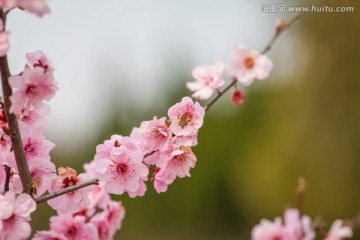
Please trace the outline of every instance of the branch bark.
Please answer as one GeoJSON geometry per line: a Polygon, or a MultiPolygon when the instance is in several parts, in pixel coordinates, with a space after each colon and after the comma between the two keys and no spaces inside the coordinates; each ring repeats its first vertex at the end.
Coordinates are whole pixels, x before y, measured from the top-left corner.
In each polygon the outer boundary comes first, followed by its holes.
{"type": "Polygon", "coordinates": [[[92,179],[83,183],[71,186],[63,189],[59,191],[48,194],[35,199],[35,202],[38,204],[47,201],[51,199],[62,195],[79,189],[92,185],[98,185],[99,181],[99,179],[95,178],[92,179]]]}
{"type": "MultiPolygon", "coordinates": [[[[23,146],[19,130],[16,116],[9,111],[11,103],[9,98],[12,94],[12,90],[10,86],[8,81],[10,74],[7,57],[6,55],[0,58],[0,65],[2,88],[3,92],[4,104],[4,109],[6,117],[9,127],[11,140],[16,162],[24,193],[32,195],[34,192],[33,184],[32,183],[32,179],[27,162],[26,161],[26,157],[23,146]]],[[[0,8],[0,17],[3,21],[5,27],[6,17],[4,11],[0,8]]]]}

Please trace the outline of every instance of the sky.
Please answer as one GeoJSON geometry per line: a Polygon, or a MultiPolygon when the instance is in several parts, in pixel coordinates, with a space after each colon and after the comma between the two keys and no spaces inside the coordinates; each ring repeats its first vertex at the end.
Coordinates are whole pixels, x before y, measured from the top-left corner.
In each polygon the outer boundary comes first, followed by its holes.
{"type": "Polygon", "coordinates": [[[261,50],[267,43],[274,31],[274,23],[278,15],[261,13],[261,1],[213,0],[172,1],[160,0],[109,0],[105,1],[87,0],[77,0],[67,1],[53,0],[48,2],[52,13],[41,18],[16,9],[9,14],[7,29],[11,32],[10,41],[11,47],[8,55],[12,74],[20,73],[25,65],[25,53],[41,49],[50,56],[55,67],[55,77],[59,84],[59,91],[51,102],[52,112],[50,116],[50,124],[49,133],[55,138],[63,139],[73,132],[79,132],[74,136],[88,137],[96,132],[95,127],[100,124],[104,114],[111,110],[109,104],[109,95],[117,93],[116,101],[131,105],[135,104],[141,111],[158,104],[168,96],[162,85],[176,86],[178,79],[173,73],[181,70],[191,82],[191,71],[194,66],[220,59],[226,60],[233,46],[240,43],[253,48],[261,50]]]}

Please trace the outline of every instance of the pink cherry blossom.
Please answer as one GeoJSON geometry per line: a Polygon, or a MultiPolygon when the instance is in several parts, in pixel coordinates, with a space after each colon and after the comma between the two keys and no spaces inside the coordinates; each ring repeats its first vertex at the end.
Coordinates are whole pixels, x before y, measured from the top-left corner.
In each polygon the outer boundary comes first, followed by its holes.
{"type": "Polygon", "coordinates": [[[309,217],[305,215],[301,216],[300,215],[299,211],[296,209],[287,209],[284,214],[284,239],[291,240],[299,240],[297,239],[306,240],[311,240],[315,239],[315,233],[311,226],[311,221],[309,217]]]}
{"type": "Polygon", "coordinates": [[[55,165],[51,162],[47,160],[39,159],[35,160],[37,161],[31,161],[29,164],[29,170],[36,187],[36,192],[35,196],[37,197],[40,196],[47,191],[47,190],[50,186],[52,179],[56,178],[55,169],[55,165]]]}
{"type": "Polygon", "coordinates": [[[105,188],[109,193],[120,194],[124,193],[125,191],[130,192],[136,192],[140,187],[139,183],[139,179],[148,175],[148,167],[144,164],[142,162],[144,154],[141,150],[135,150],[131,151],[125,148],[118,148],[113,149],[110,155],[110,158],[96,159],[97,176],[100,181],[104,181],[106,184],[105,188]]]}
{"type": "Polygon", "coordinates": [[[334,222],[331,226],[330,230],[327,234],[325,239],[323,240],[341,240],[345,238],[351,238],[353,234],[352,231],[352,229],[348,226],[343,226],[343,221],[338,219],[339,220],[335,220],[334,222]]]}
{"type": "Polygon", "coordinates": [[[284,229],[282,225],[282,222],[280,217],[278,217],[272,222],[268,220],[264,219],[261,220],[260,223],[253,228],[251,234],[251,239],[254,240],[285,240],[285,238],[283,238],[283,233],[284,229]]]}
{"type": "Polygon", "coordinates": [[[50,111],[50,106],[47,104],[43,104],[41,108],[35,110],[30,112],[28,115],[21,114],[17,115],[19,121],[26,124],[29,128],[36,129],[43,136],[48,125],[48,122],[46,118],[49,115],[50,111]],[[42,131],[39,130],[41,129],[42,131]]]}
{"type": "Polygon", "coordinates": [[[262,80],[266,79],[269,75],[273,65],[271,60],[264,55],[262,55],[255,50],[251,50],[241,45],[237,45],[231,55],[228,70],[228,74],[234,79],[235,79],[247,87],[253,84],[255,79],[262,80]]]}
{"type": "Polygon", "coordinates": [[[70,214],[61,214],[61,215],[50,217],[50,227],[51,231],[61,234],[68,240],[98,240],[97,228],[92,222],[86,223],[85,218],[81,216],[74,216],[74,217],[70,214]]]}
{"type": "Polygon", "coordinates": [[[107,239],[112,239],[115,234],[117,230],[121,229],[123,219],[125,218],[125,210],[121,202],[111,201],[110,200],[109,204],[100,215],[96,216],[92,222],[97,222],[98,229],[100,239],[105,239],[107,238],[101,238],[102,235],[107,235],[108,237],[107,239]],[[104,222],[106,222],[107,226],[108,227],[104,229],[104,222]],[[99,230],[99,225],[103,225],[101,227],[99,230]],[[98,222],[101,221],[105,221],[101,223],[98,222]]]}
{"type": "Polygon", "coordinates": [[[175,135],[180,136],[191,136],[196,135],[199,129],[202,126],[205,113],[204,107],[203,109],[198,102],[194,103],[190,97],[184,97],[181,102],[174,105],[168,110],[168,114],[171,121],[170,129],[175,135]]]}
{"type": "Polygon", "coordinates": [[[19,124],[21,133],[22,135],[22,140],[24,149],[26,156],[27,162],[30,162],[29,163],[35,159],[46,160],[50,161],[50,154],[49,156],[50,151],[56,146],[53,143],[43,137],[44,131],[45,130],[41,127],[37,128],[32,128],[28,126],[21,126],[21,124],[19,124]]]}
{"type": "Polygon", "coordinates": [[[9,47],[9,42],[8,37],[10,33],[4,30],[4,25],[2,20],[0,18],[0,57],[5,56],[7,54],[9,47]]]}
{"type": "Polygon", "coordinates": [[[272,222],[266,219],[262,219],[259,224],[255,226],[252,230],[252,240],[311,240],[315,240],[315,233],[311,226],[311,221],[309,217],[305,215],[302,217],[297,209],[287,209],[284,214],[284,219],[283,224],[280,217],[278,217],[272,222]]]}
{"type": "Polygon", "coordinates": [[[166,118],[164,117],[159,119],[155,116],[152,121],[142,121],[140,128],[133,128],[130,138],[132,139],[141,150],[147,153],[150,153],[154,151],[160,150],[161,152],[166,151],[171,147],[171,143],[172,135],[170,130],[166,122],[166,118]]]}
{"type": "Polygon", "coordinates": [[[11,76],[9,79],[10,86],[18,90],[10,97],[11,102],[11,106],[10,111],[13,113],[18,114],[22,113],[28,115],[30,112],[42,107],[44,100],[49,101],[55,94],[58,89],[56,81],[54,79],[53,73],[49,71],[48,72],[44,72],[43,68],[33,68],[35,69],[26,68],[22,74],[18,76],[11,76]]]}
{"type": "Polygon", "coordinates": [[[36,50],[38,51],[28,53],[26,54],[26,58],[33,68],[40,67],[42,68],[44,72],[51,71],[53,71],[54,70],[52,66],[51,62],[47,56],[40,50],[36,50]]]}
{"type": "Polygon", "coordinates": [[[184,178],[182,177],[189,176],[190,178],[190,168],[194,168],[197,160],[190,147],[183,146],[175,147],[174,151],[167,156],[165,155],[162,156],[162,161],[163,163],[161,167],[156,170],[154,178],[154,188],[158,193],[167,191],[168,185],[173,183],[176,177],[184,178]]]}
{"type": "Polygon", "coordinates": [[[110,159],[110,155],[113,149],[124,148],[132,151],[137,149],[137,147],[131,138],[128,137],[124,137],[120,135],[114,134],[116,135],[112,135],[110,140],[105,140],[103,144],[99,144],[96,148],[96,154],[94,158],[94,160],[101,159],[110,159]]]}
{"type": "MultiPolygon", "coordinates": [[[[73,213],[78,211],[83,208],[85,208],[90,205],[90,201],[87,194],[89,192],[92,190],[92,186],[87,186],[89,187],[82,188],[72,192],[62,195],[52,199],[48,200],[48,204],[54,209],[64,214],[67,213],[73,213]]],[[[81,174],[77,176],[76,171],[71,168],[64,168],[60,167],[58,170],[58,176],[53,180],[48,192],[53,192],[58,191],[71,186],[82,183],[90,179],[86,174],[81,174]]]]}
{"type": "Polygon", "coordinates": [[[244,92],[243,92],[238,89],[234,89],[234,90],[231,95],[231,99],[233,103],[237,106],[242,106],[240,105],[244,104],[245,100],[245,96],[244,92]]]}
{"type": "Polygon", "coordinates": [[[192,73],[193,78],[197,81],[193,82],[189,82],[186,84],[190,91],[194,91],[193,97],[200,100],[204,100],[210,98],[214,91],[218,89],[225,84],[224,79],[223,81],[222,76],[224,65],[221,61],[217,61],[210,65],[202,65],[195,67],[192,73]]]}
{"type": "Polygon", "coordinates": [[[30,215],[36,208],[36,204],[34,200],[30,196],[26,194],[22,194],[18,196],[15,196],[15,192],[9,191],[4,195],[0,195],[0,220],[2,228],[0,232],[1,239],[26,239],[30,236],[31,232],[31,228],[29,222],[31,220],[30,215]]]}

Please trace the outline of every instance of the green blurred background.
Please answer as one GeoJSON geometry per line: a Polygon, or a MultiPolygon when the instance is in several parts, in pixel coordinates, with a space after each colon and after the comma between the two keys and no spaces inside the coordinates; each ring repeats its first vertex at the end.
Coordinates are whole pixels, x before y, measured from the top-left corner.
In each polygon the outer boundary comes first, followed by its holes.
{"type": "MultiPolygon", "coordinates": [[[[249,239],[251,228],[263,218],[272,219],[282,214],[285,206],[295,206],[295,191],[298,177],[303,176],[307,183],[304,207],[306,213],[312,217],[321,216],[330,223],[336,218],[352,218],[360,209],[360,173],[360,8],[359,1],[282,1],[287,4],[303,5],[318,4],[355,6],[355,13],[320,13],[306,14],[276,42],[268,57],[274,59],[274,75],[265,81],[256,83],[252,88],[246,90],[247,97],[245,106],[235,108],[227,95],[207,113],[203,127],[199,134],[199,145],[193,149],[198,159],[197,166],[191,172],[192,178],[178,179],[171,185],[166,193],[157,194],[149,183],[147,194],[141,198],[131,199],[127,196],[113,197],[122,201],[126,209],[126,215],[122,229],[115,239],[249,239]],[[291,46],[291,50],[286,52],[280,50],[285,46],[291,46]],[[292,62],[281,62],[284,57],[292,62]]],[[[172,84],[167,83],[165,78],[159,88],[169,96],[145,111],[134,106],[117,101],[118,91],[107,101],[112,110],[102,117],[102,123],[97,126],[98,134],[77,143],[80,149],[71,148],[61,143],[51,154],[57,166],[71,166],[81,172],[83,163],[93,159],[96,146],[114,134],[129,135],[133,126],[139,126],[142,120],[150,120],[154,115],[165,116],[168,108],[189,93],[186,89],[184,83],[191,80],[190,71],[185,64],[173,70],[172,84]]],[[[48,217],[54,213],[46,204],[41,204],[38,211],[33,215],[33,230],[48,229],[48,217]]],[[[71,144],[71,135],[62,141],[71,144]]],[[[277,14],[281,17],[289,18],[289,14],[277,14]]],[[[247,25],[252,22],[242,22],[238,26],[247,25]]],[[[270,2],[259,1],[259,5],[270,2]]]]}

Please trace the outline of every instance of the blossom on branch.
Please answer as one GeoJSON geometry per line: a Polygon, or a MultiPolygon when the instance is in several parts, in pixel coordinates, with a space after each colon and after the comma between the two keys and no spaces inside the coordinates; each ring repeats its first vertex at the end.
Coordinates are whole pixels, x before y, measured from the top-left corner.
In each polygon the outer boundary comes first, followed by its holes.
{"type": "Polygon", "coordinates": [[[192,73],[193,78],[197,81],[193,82],[187,82],[186,86],[187,86],[189,90],[194,92],[193,97],[201,100],[205,100],[211,97],[214,91],[215,91],[221,87],[225,84],[224,79],[223,81],[222,76],[224,65],[221,61],[217,61],[210,65],[205,64],[195,67],[192,73]]]}
{"type": "Polygon", "coordinates": [[[168,111],[168,115],[170,119],[171,123],[170,128],[173,133],[178,136],[192,136],[196,135],[199,129],[202,125],[205,112],[204,108],[197,102],[194,103],[190,97],[184,97],[180,102],[171,107],[168,111]]]}
{"type": "MultiPolygon", "coordinates": [[[[84,208],[90,205],[90,201],[87,194],[89,192],[92,190],[92,186],[88,186],[65,194],[52,199],[48,200],[48,204],[54,209],[64,214],[69,213],[73,213],[78,211],[82,208],[84,208]]],[[[81,174],[77,175],[76,171],[70,167],[64,168],[60,167],[58,170],[58,175],[52,182],[49,188],[49,192],[55,192],[77,184],[83,183],[91,178],[85,174],[81,174]]]]}
{"type": "Polygon", "coordinates": [[[10,95],[11,105],[10,112],[16,114],[20,114],[29,115],[33,111],[42,107],[43,105],[43,101],[48,101],[54,96],[56,91],[58,90],[57,83],[54,78],[53,69],[44,54],[39,54],[38,52],[27,54],[27,57],[32,64],[33,68],[26,67],[23,73],[17,76],[11,76],[9,79],[10,86],[18,90],[11,96],[10,95]]]}
{"type": "Polygon", "coordinates": [[[276,239],[281,240],[311,240],[315,239],[315,233],[311,226],[311,221],[309,217],[305,215],[301,216],[297,209],[287,209],[284,214],[284,221],[282,222],[281,218],[277,217],[274,222],[264,219],[261,220],[259,224],[255,226],[252,230],[251,237],[252,240],[272,240],[276,239]]]}
{"type": "Polygon", "coordinates": [[[9,191],[4,195],[0,195],[0,233],[1,239],[26,239],[30,236],[31,232],[31,228],[29,222],[31,219],[30,214],[35,211],[36,205],[35,201],[27,194],[20,194],[19,196],[15,196],[15,192],[9,191]]]}
{"type": "Polygon", "coordinates": [[[272,69],[273,65],[272,61],[264,55],[262,55],[255,50],[249,49],[241,45],[237,45],[231,54],[228,69],[228,73],[231,78],[235,79],[242,84],[247,87],[253,84],[256,79],[261,80],[266,79],[269,75],[272,69]]]}
{"type": "Polygon", "coordinates": [[[325,239],[323,240],[341,240],[345,238],[350,238],[353,236],[352,229],[348,226],[343,226],[343,221],[338,219],[337,220],[336,219],[332,225],[331,224],[330,230],[327,234],[325,239]]]}

